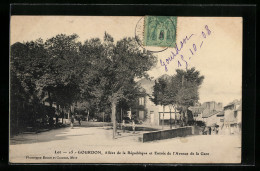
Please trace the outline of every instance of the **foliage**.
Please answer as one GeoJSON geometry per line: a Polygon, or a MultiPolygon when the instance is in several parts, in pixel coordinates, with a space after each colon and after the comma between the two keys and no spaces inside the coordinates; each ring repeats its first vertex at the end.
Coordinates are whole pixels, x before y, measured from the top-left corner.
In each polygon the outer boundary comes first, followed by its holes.
{"type": "Polygon", "coordinates": [[[97,104],[104,102],[105,104],[109,103],[111,106],[112,118],[114,130],[115,135],[116,108],[117,104],[121,101],[131,101],[134,97],[135,92],[138,92],[138,86],[136,82],[135,83],[135,78],[148,77],[147,71],[151,69],[156,63],[157,58],[150,53],[144,50],[141,50],[138,45],[134,38],[124,38],[115,43],[113,39],[109,34],[105,33],[104,37],[104,41],[103,45],[99,40],[91,40],[95,43],[88,44],[88,42],[84,42],[86,46],[93,46],[93,44],[96,44],[95,48],[96,48],[94,55],[95,56],[91,61],[91,66],[93,74],[89,75],[86,82],[90,86],[86,86],[94,92],[90,95],[95,99],[97,104]]]}
{"type": "Polygon", "coordinates": [[[167,89],[169,83],[167,79],[159,78],[157,82],[157,80],[155,80],[155,84],[153,88],[154,88],[153,94],[152,94],[154,98],[151,98],[152,101],[157,105],[166,105],[168,104],[168,100],[167,98],[168,94],[167,89]]]}
{"type": "Polygon", "coordinates": [[[196,125],[200,127],[206,126],[206,123],[203,121],[195,121],[195,125],[196,125]]]}
{"type": "Polygon", "coordinates": [[[177,83],[179,87],[178,92],[176,96],[176,100],[177,104],[186,108],[186,111],[189,106],[193,106],[194,104],[198,102],[199,98],[199,94],[198,92],[199,88],[203,81],[204,80],[204,76],[200,76],[200,72],[198,71],[193,67],[193,68],[185,70],[187,71],[177,69],[176,72],[176,79],[178,80],[177,83]],[[181,81],[181,85],[180,83],[181,81]]]}
{"type": "Polygon", "coordinates": [[[98,38],[86,40],[83,44],[78,41],[78,35],[74,34],[70,35],[60,34],[46,40],[45,42],[41,39],[24,43],[16,43],[11,46],[11,96],[12,102],[23,100],[29,103],[39,103],[48,101],[51,107],[55,101],[58,106],[69,108],[72,104],[82,103],[81,107],[76,106],[76,110],[80,111],[84,108],[92,113],[96,114],[101,112],[110,113],[115,116],[117,104],[125,109],[139,91],[139,87],[134,79],[148,76],[147,71],[151,69],[156,63],[156,57],[147,51],[140,49],[134,38],[124,38],[115,43],[113,39],[108,33],[105,33],[103,41],[98,38]]]}
{"type": "Polygon", "coordinates": [[[195,68],[193,68],[186,70],[186,71],[178,69],[176,71],[176,75],[171,76],[170,78],[164,78],[162,77],[157,80],[159,81],[155,81],[155,84],[153,88],[153,97],[150,99],[157,105],[169,105],[169,104],[181,106],[187,108],[198,102],[199,98],[198,90],[200,85],[201,85],[204,78],[204,76],[200,76],[200,72],[195,70],[195,68]]]}
{"type": "MultiPolygon", "coordinates": [[[[198,94],[199,87],[202,83],[204,78],[204,76],[200,76],[200,72],[195,70],[195,68],[190,68],[192,69],[183,70],[177,69],[176,71],[176,75],[174,75],[169,78],[165,77],[160,77],[155,83],[151,100],[157,105],[172,105],[174,106],[183,113],[187,113],[187,110],[189,106],[193,106],[194,104],[198,102],[199,98],[199,92],[198,94]]],[[[186,118],[188,117],[187,115],[186,118]]]]}

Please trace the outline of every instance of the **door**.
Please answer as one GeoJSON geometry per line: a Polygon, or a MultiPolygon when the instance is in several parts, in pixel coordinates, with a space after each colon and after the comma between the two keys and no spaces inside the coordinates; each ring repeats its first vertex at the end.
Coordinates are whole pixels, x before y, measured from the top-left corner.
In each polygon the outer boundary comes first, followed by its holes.
{"type": "Polygon", "coordinates": [[[143,120],[144,118],[144,111],[139,111],[139,119],[143,120]]]}

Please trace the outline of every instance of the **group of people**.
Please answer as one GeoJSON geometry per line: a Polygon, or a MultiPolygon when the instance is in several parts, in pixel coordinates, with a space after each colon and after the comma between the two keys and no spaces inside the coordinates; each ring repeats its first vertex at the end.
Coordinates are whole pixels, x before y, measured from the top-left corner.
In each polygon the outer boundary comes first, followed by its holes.
{"type": "MultiPolygon", "coordinates": [[[[74,123],[76,118],[75,118],[73,114],[71,117],[71,127],[73,130],[74,123]]],[[[77,118],[79,125],[81,125],[81,119],[82,118],[78,117],[77,118]]]]}
{"type": "MultiPolygon", "coordinates": [[[[132,124],[133,135],[135,133],[135,129],[136,125],[135,127],[135,121],[133,119],[132,124]]],[[[125,121],[125,120],[122,121],[122,127],[124,133],[126,128],[125,121]]]]}
{"type": "Polygon", "coordinates": [[[209,127],[205,127],[203,131],[202,130],[204,136],[205,135],[209,135],[216,134],[217,135],[219,131],[219,128],[217,127],[212,127],[214,128],[209,127]]]}

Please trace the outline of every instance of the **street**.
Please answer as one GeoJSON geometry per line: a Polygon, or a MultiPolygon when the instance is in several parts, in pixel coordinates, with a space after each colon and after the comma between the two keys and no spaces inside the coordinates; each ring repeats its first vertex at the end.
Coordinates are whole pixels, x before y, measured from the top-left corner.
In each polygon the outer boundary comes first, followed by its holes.
{"type": "Polygon", "coordinates": [[[91,163],[175,163],[239,163],[241,156],[241,140],[240,136],[234,135],[197,135],[186,137],[182,137],[145,143],[139,141],[139,137],[141,137],[142,133],[137,131],[134,135],[132,131],[120,132],[116,139],[112,140],[112,130],[110,126],[100,127],[86,127],[83,122],[82,126],[75,125],[73,129],[69,127],[52,130],[36,134],[22,134],[15,136],[10,139],[10,162],[21,163],[91,163]]]}

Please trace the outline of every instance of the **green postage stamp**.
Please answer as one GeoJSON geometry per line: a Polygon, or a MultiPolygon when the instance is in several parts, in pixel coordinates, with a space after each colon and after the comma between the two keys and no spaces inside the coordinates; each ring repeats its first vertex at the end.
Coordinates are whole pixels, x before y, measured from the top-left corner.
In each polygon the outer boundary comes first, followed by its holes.
{"type": "Polygon", "coordinates": [[[176,37],[176,31],[177,21],[177,17],[169,16],[145,16],[144,27],[144,45],[147,46],[167,47],[175,47],[176,37]]]}

